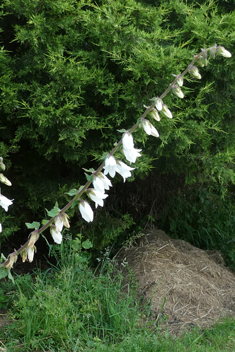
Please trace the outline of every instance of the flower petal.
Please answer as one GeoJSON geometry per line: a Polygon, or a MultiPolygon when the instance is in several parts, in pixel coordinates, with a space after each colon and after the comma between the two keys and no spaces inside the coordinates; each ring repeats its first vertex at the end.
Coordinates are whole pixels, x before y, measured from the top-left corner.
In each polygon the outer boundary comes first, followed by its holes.
{"type": "Polygon", "coordinates": [[[13,200],[10,200],[1,194],[0,195],[0,206],[2,206],[2,208],[6,211],[8,211],[8,207],[13,204],[13,200]]]}
{"type": "Polygon", "coordinates": [[[134,144],[133,137],[131,133],[126,132],[125,134],[124,132],[122,139],[123,147],[127,149],[132,149],[134,148],[134,144]]]}
{"type": "Polygon", "coordinates": [[[94,217],[94,214],[92,209],[89,204],[85,201],[81,201],[79,204],[79,208],[81,215],[84,220],[88,222],[92,222],[94,217]]]}

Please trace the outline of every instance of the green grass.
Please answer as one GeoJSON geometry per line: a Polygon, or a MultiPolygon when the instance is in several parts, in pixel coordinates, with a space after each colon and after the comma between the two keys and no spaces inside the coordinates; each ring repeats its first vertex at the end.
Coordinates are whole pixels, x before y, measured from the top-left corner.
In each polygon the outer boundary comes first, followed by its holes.
{"type": "Polygon", "coordinates": [[[161,331],[161,326],[156,326],[152,317],[149,305],[145,306],[139,302],[137,284],[130,273],[128,280],[124,280],[122,274],[117,268],[115,264],[108,260],[95,272],[90,269],[85,258],[81,252],[73,248],[73,240],[70,246],[62,250],[58,263],[60,267],[52,267],[45,272],[38,272],[33,278],[30,274],[19,276],[15,279],[16,285],[9,287],[9,283],[2,283],[2,291],[5,287],[11,290],[9,301],[12,306],[11,311],[12,322],[6,325],[0,334],[0,347],[6,346],[7,351],[48,351],[52,352],[57,351],[63,352],[74,351],[140,352],[187,351],[221,351],[234,351],[235,341],[235,320],[228,319],[212,328],[207,330],[192,330],[179,337],[170,336],[167,332],[161,331]]]}

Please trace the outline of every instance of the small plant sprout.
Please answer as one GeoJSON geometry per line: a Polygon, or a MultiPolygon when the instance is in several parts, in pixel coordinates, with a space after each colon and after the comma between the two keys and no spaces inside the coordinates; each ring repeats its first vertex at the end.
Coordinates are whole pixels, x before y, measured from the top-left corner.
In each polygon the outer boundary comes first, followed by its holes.
{"type": "MultiPolygon", "coordinates": [[[[23,262],[27,257],[30,262],[34,259],[34,253],[36,249],[35,244],[40,234],[50,227],[51,234],[55,242],[59,244],[62,242],[62,233],[63,226],[70,228],[68,216],[65,212],[71,207],[74,202],[78,203],[79,210],[83,219],[88,222],[92,222],[94,218],[94,213],[89,203],[80,197],[86,192],[91,200],[95,202],[95,206],[104,206],[104,200],[108,195],[104,192],[113,186],[106,174],[113,178],[118,173],[122,176],[124,181],[132,175],[131,173],[135,168],[129,166],[120,160],[116,160],[113,155],[116,151],[121,149],[127,161],[131,163],[135,163],[137,158],[141,156],[142,149],[135,149],[134,144],[133,133],[138,126],[142,127],[147,134],[159,138],[159,134],[155,127],[146,118],[147,114],[159,123],[160,119],[158,112],[162,111],[165,116],[171,119],[174,117],[167,105],[163,103],[163,99],[172,89],[175,95],[182,99],[184,95],[180,87],[184,84],[183,78],[188,72],[193,78],[202,79],[198,69],[194,64],[198,63],[202,66],[207,64],[207,59],[208,51],[212,59],[219,55],[230,59],[231,53],[222,46],[215,46],[205,49],[201,49],[200,53],[194,57],[192,61],[186,69],[180,75],[172,75],[175,77],[173,81],[161,96],[149,99],[153,103],[148,106],[135,125],[128,130],[124,132],[121,139],[115,146],[95,172],[94,169],[87,170],[93,173],[87,176],[87,183],[78,190],[74,189],[67,194],[74,197],[61,211],[57,205],[49,212],[50,220],[46,220],[43,226],[39,229],[40,223],[28,224],[33,228],[37,229],[32,232],[29,240],[17,250],[10,254],[5,262],[0,265],[0,269],[12,268],[17,259],[17,255],[21,254],[23,262]],[[87,188],[93,183],[93,188],[87,188]]],[[[0,206],[6,211],[8,211],[8,207],[14,203],[0,193],[0,206]]],[[[11,185],[10,181],[0,174],[0,181],[7,185],[11,185]]],[[[0,160],[0,169],[5,171],[5,166],[1,157],[0,160]]],[[[0,232],[2,231],[2,227],[0,223],[0,232]]]]}

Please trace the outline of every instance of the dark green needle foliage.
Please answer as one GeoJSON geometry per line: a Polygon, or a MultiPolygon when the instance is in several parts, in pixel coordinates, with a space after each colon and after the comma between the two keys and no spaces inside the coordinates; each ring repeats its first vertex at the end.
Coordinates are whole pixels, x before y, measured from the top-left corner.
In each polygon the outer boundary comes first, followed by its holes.
{"type": "MultiPolygon", "coordinates": [[[[161,95],[173,79],[172,75],[182,72],[201,48],[207,48],[215,44],[222,45],[233,54],[231,59],[220,57],[209,60],[209,65],[200,69],[202,80],[193,79],[187,74],[183,89],[186,98],[181,100],[170,93],[164,100],[173,113],[172,121],[162,115],[161,122],[153,122],[160,134],[160,138],[150,137],[147,142],[145,133],[139,130],[134,136],[136,147],[143,148],[143,156],[138,161],[135,176],[144,177],[154,165],[158,174],[174,177],[182,177],[187,183],[202,185],[212,188],[218,193],[225,194],[234,180],[234,96],[235,90],[234,79],[234,36],[235,14],[226,1],[183,1],[179,0],[149,1],[120,0],[116,1],[2,0],[0,7],[0,152],[7,166],[6,176],[14,183],[11,188],[1,192],[15,202],[6,215],[1,209],[4,231],[1,235],[3,240],[19,228],[24,229],[23,223],[43,219],[45,208],[51,209],[57,199],[61,209],[66,202],[65,192],[86,182],[82,167],[97,167],[102,154],[109,151],[121,136],[116,129],[131,127],[142,114],[151,97],[161,95]]],[[[122,214],[123,199],[118,199],[115,214],[122,214]]],[[[96,238],[102,237],[103,245],[105,240],[101,232],[94,231],[96,238]]],[[[27,234],[20,231],[20,236],[27,239],[27,234]]]]}

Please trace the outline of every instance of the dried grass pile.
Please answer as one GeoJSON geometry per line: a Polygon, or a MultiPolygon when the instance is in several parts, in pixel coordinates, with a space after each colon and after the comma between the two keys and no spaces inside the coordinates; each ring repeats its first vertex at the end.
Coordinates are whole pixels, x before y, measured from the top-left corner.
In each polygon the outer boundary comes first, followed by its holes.
{"type": "Polygon", "coordinates": [[[125,247],[118,254],[117,259],[122,260],[126,259],[130,268],[134,273],[140,285],[143,298],[147,300],[151,300],[151,308],[157,323],[164,317],[164,323],[160,325],[167,326],[170,333],[177,333],[192,326],[209,327],[222,318],[226,316],[235,316],[235,274],[225,267],[221,255],[216,251],[205,251],[197,248],[182,240],[176,240],[172,239],[160,230],[151,230],[139,238],[137,242],[129,248],[125,247]]]}

